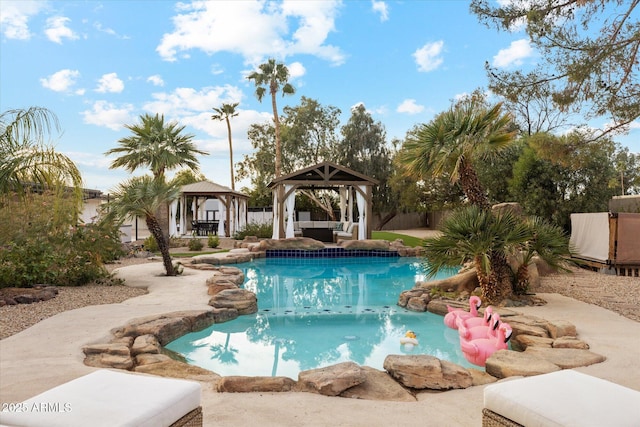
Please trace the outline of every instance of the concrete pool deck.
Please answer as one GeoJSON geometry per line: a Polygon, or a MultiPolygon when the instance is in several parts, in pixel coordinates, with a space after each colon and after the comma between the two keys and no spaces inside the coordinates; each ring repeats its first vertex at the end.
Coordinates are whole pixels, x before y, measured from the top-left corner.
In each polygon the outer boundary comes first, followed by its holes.
{"type": "MultiPolygon", "coordinates": [[[[211,272],[186,269],[184,276],[164,277],[161,262],[121,268],[117,273],[129,286],[148,287],[149,293],[118,304],[87,307],[60,313],[0,342],[0,403],[19,402],[53,387],[96,370],[83,364],[82,346],[104,341],[110,330],[135,318],[181,310],[208,309],[205,283],[211,272]]],[[[294,392],[286,393],[217,393],[211,384],[203,384],[202,402],[205,426],[248,426],[258,424],[262,426],[318,426],[341,425],[358,426],[399,425],[406,426],[429,425],[465,426],[482,424],[483,386],[438,393],[420,393],[417,402],[406,403],[357,400],[294,392]]],[[[539,294],[549,302],[546,306],[520,308],[521,312],[549,319],[566,319],[575,324],[580,338],[589,343],[592,351],[607,356],[605,362],[576,370],[640,391],[640,324],[605,309],[555,294],[539,294]]]]}

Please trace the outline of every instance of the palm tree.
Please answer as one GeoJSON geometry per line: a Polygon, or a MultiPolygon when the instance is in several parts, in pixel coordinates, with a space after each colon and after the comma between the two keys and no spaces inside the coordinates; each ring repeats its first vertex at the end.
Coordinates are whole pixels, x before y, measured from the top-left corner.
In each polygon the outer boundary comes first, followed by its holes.
{"type": "Polygon", "coordinates": [[[528,267],[533,257],[537,255],[551,267],[559,269],[565,269],[563,261],[570,257],[570,249],[569,240],[566,234],[562,228],[552,224],[540,217],[530,217],[525,222],[528,232],[528,237],[526,241],[514,248],[516,255],[519,255],[521,263],[517,270],[516,277],[515,292],[518,294],[524,294],[528,290],[529,282],[529,272],[528,267]]]}
{"type": "Polygon", "coordinates": [[[240,103],[235,103],[231,104],[223,103],[220,108],[212,108],[217,113],[211,116],[212,120],[218,120],[220,121],[225,120],[227,125],[229,146],[230,156],[230,163],[231,185],[232,190],[235,190],[234,170],[233,157],[232,132],[231,134],[230,118],[238,115],[235,109],[240,103]]]}
{"type": "Polygon", "coordinates": [[[186,167],[198,172],[199,163],[195,155],[207,155],[208,153],[197,149],[193,142],[194,134],[181,134],[186,126],[178,126],[177,122],[164,123],[164,116],[140,115],[141,123],[133,125],[125,125],[134,135],[118,140],[120,146],[107,151],[104,155],[120,154],[111,164],[111,169],[122,167],[130,173],[143,166],[149,166],[155,179],[164,179],[165,171],[181,167],[186,167]]]}
{"type": "Polygon", "coordinates": [[[467,206],[454,212],[443,221],[441,229],[442,235],[424,241],[425,255],[428,261],[427,268],[428,273],[431,277],[443,268],[458,267],[467,262],[473,262],[482,292],[483,300],[493,304],[511,296],[512,292],[511,282],[506,271],[497,271],[493,261],[497,253],[506,259],[506,251],[510,248],[524,243],[529,236],[529,229],[510,212],[500,213],[493,213],[489,210],[480,208],[476,206],[467,206]]]}
{"type": "Polygon", "coordinates": [[[501,113],[502,104],[500,103],[488,108],[475,97],[464,100],[445,112],[441,113],[429,123],[422,125],[415,136],[407,139],[399,154],[399,160],[409,175],[419,178],[429,174],[434,177],[448,176],[452,182],[459,182],[467,198],[471,204],[486,208],[490,206],[486,193],[479,180],[472,162],[490,158],[514,142],[516,131],[511,129],[512,119],[510,115],[501,113]]]}
{"type": "Polygon", "coordinates": [[[38,190],[51,189],[64,190],[71,187],[79,204],[82,199],[82,179],[80,171],[72,160],[65,155],[56,151],[54,147],[48,145],[44,140],[53,130],[59,131],[59,124],[56,115],[45,108],[39,107],[31,107],[27,109],[18,109],[8,110],[0,114],[0,194],[7,194],[13,192],[24,195],[26,187],[33,186],[38,190]]]}
{"type": "Polygon", "coordinates": [[[291,94],[295,93],[295,88],[288,82],[289,76],[289,72],[286,66],[281,63],[276,63],[275,59],[269,59],[268,62],[259,65],[259,71],[255,71],[248,75],[248,79],[254,81],[256,88],[256,97],[261,102],[267,91],[266,86],[268,87],[271,95],[276,137],[275,170],[275,178],[281,176],[282,162],[280,131],[280,126],[276,101],[276,94],[281,90],[283,95],[291,94]]]}
{"type": "Polygon", "coordinates": [[[134,177],[120,184],[112,194],[112,198],[108,204],[104,220],[109,221],[123,222],[127,217],[134,216],[144,217],[148,228],[158,244],[162,257],[167,276],[174,276],[179,273],[171,261],[168,242],[162,230],[157,213],[160,207],[165,206],[179,197],[180,187],[168,184],[164,181],[146,175],[141,177],[134,177]]]}

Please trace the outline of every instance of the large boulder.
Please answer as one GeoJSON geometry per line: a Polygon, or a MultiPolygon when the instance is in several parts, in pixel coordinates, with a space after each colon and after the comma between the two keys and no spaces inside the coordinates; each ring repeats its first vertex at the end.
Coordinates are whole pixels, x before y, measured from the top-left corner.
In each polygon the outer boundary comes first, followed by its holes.
{"type": "Polygon", "coordinates": [[[131,355],[134,356],[144,353],[161,353],[161,347],[157,339],[154,335],[147,334],[136,337],[131,348],[131,355]]]}
{"type": "Polygon", "coordinates": [[[340,397],[355,398],[369,400],[392,401],[415,402],[416,398],[408,391],[397,382],[390,377],[387,373],[367,366],[361,366],[366,376],[366,380],[361,384],[348,388],[340,394],[340,397]]]}
{"type": "Polygon", "coordinates": [[[236,288],[238,289],[229,289],[223,290],[212,297],[209,302],[210,305],[216,308],[231,308],[236,309],[239,315],[251,314],[258,311],[256,294],[245,289],[236,288]]]}
{"type": "Polygon", "coordinates": [[[417,389],[444,390],[466,388],[471,386],[473,382],[471,374],[464,368],[451,362],[445,361],[429,355],[388,355],[385,359],[383,366],[386,371],[397,381],[406,387],[417,389]]]}
{"type": "Polygon", "coordinates": [[[365,382],[367,378],[365,372],[360,366],[353,362],[344,362],[334,365],[300,372],[298,376],[298,387],[300,391],[311,392],[329,396],[337,396],[349,388],[356,386],[365,382]]]}
{"type": "Polygon", "coordinates": [[[266,239],[261,241],[257,247],[257,249],[261,251],[272,250],[318,250],[326,248],[323,243],[314,239],[303,237],[293,237],[295,238],[279,239],[266,239]]]}
{"type": "Polygon", "coordinates": [[[472,293],[479,285],[478,278],[475,269],[470,269],[450,277],[443,279],[416,283],[416,288],[427,289],[438,289],[444,292],[456,292],[458,293],[463,292],[472,293]]]}
{"type": "Polygon", "coordinates": [[[383,240],[374,240],[371,239],[367,240],[341,240],[338,245],[346,250],[379,250],[388,251],[391,249],[389,241],[383,240]]]}
{"type": "Polygon", "coordinates": [[[116,337],[121,337],[130,336],[135,337],[150,334],[155,336],[161,345],[165,345],[170,342],[185,334],[203,329],[214,323],[214,313],[210,311],[193,310],[168,313],[160,316],[151,316],[134,320],[122,327],[113,329],[112,334],[116,337]]]}
{"type": "Polygon", "coordinates": [[[562,370],[557,365],[549,361],[526,352],[520,352],[505,350],[499,350],[489,357],[486,361],[485,369],[488,374],[500,379],[513,376],[533,376],[562,370]]]}

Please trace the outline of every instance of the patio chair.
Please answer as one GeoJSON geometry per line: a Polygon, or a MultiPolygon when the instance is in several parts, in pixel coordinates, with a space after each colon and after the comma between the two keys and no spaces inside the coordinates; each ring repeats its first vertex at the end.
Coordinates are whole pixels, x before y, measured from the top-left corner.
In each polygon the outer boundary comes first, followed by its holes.
{"type": "Polygon", "coordinates": [[[12,411],[0,412],[0,424],[36,427],[77,427],[83,426],[125,427],[202,427],[201,394],[201,386],[197,382],[106,370],[100,370],[55,387],[12,407],[12,411]]]}

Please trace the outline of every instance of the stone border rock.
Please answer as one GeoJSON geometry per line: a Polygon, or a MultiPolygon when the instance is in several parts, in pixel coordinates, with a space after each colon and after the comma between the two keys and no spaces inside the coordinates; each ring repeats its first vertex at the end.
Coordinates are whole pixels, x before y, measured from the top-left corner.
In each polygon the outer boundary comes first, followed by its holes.
{"type": "MultiPolygon", "coordinates": [[[[163,346],[183,335],[204,329],[215,323],[220,323],[235,319],[238,315],[254,313],[258,310],[254,293],[239,288],[245,279],[241,270],[230,266],[215,266],[201,259],[185,266],[213,271],[213,275],[206,281],[212,309],[201,311],[182,311],[136,319],[111,331],[113,338],[107,343],[88,345],[82,348],[85,355],[84,363],[89,366],[130,370],[158,375],[214,382],[218,392],[279,392],[296,391],[317,393],[329,396],[356,397],[362,399],[396,401],[415,401],[415,394],[424,391],[438,391],[464,388],[490,383],[509,376],[530,376],[602,362],[606,358],[588,350],[588,344],[578,338],[575,326],[566,320],[549,321],[533,316],[526,316],[509,309],[497,308],[501,318],[513,327],[512,350],[499,350],[487,360],[486,371],[465,367],[427,355],[389,355],[385,358],[383,371],[349,362],[300,372],[297,381],[287,377],[220,376],[216,373],[175,360],[163,346]]],[[[452,300],[439,299],[424,302],[427,311],[442,315],[447,314],[446,304],[457,304],[452,300]]],[[[243,251],[236,256],[246,256],[243,251]]]]}

